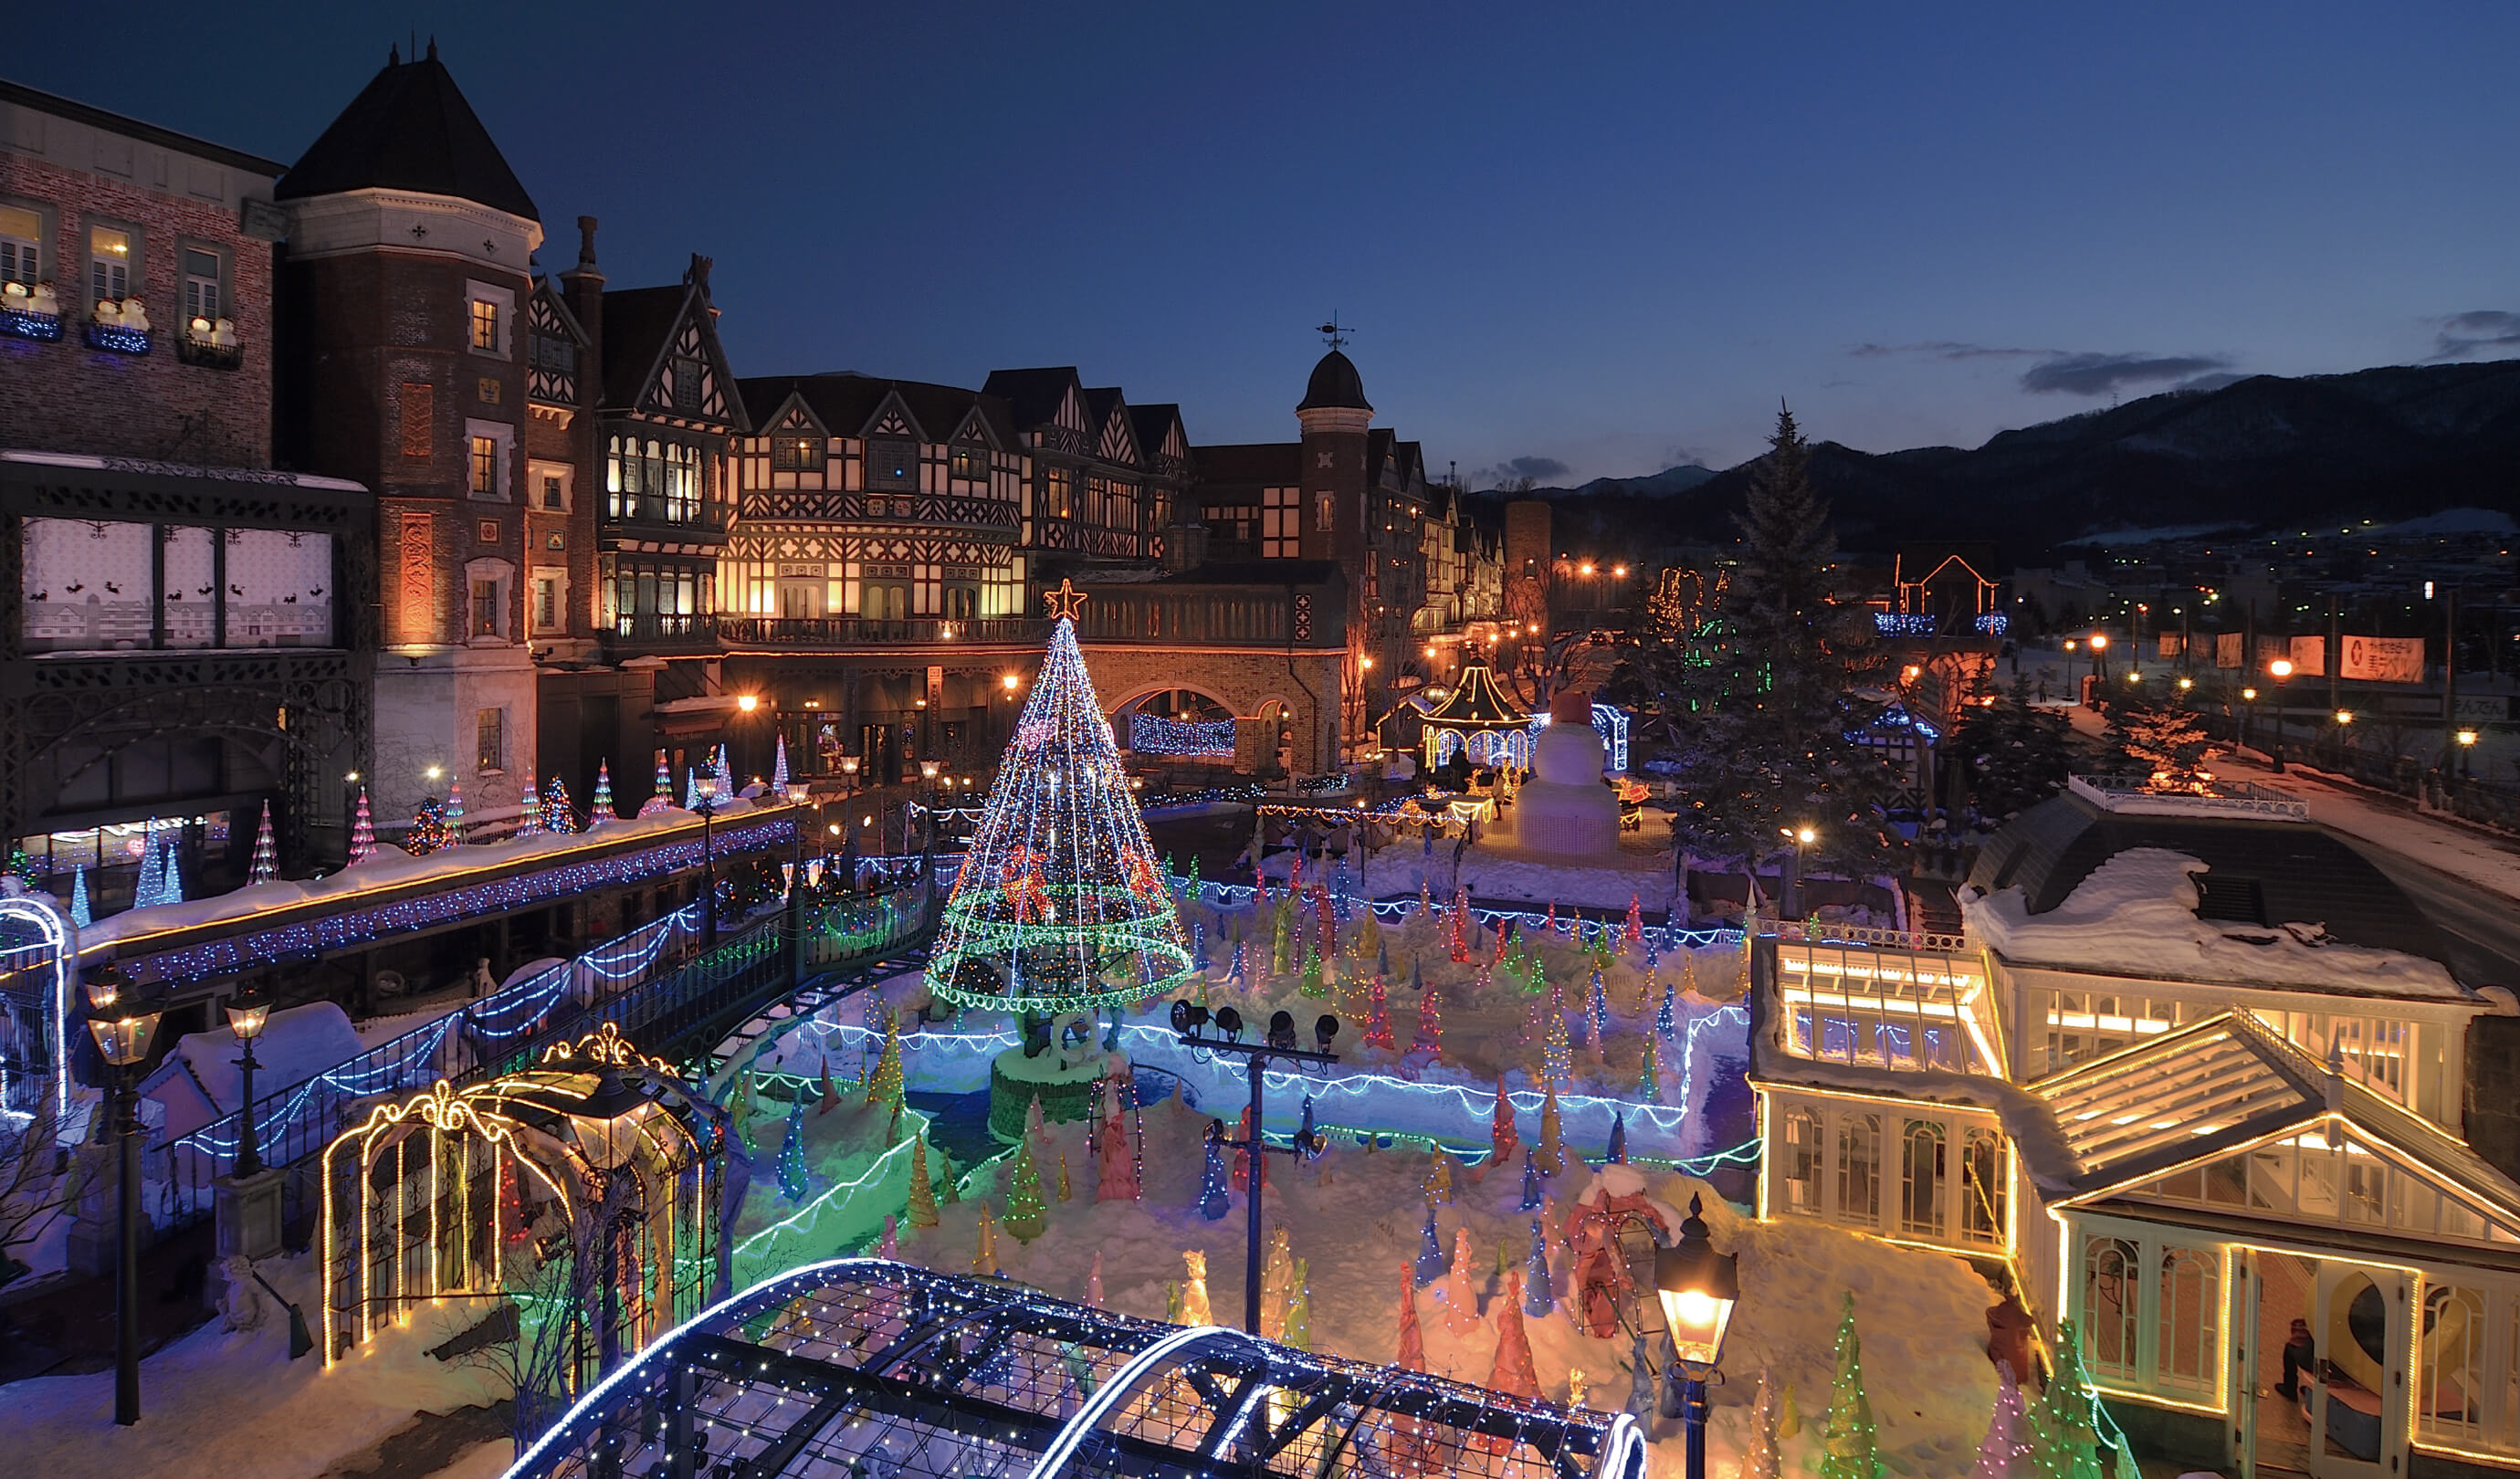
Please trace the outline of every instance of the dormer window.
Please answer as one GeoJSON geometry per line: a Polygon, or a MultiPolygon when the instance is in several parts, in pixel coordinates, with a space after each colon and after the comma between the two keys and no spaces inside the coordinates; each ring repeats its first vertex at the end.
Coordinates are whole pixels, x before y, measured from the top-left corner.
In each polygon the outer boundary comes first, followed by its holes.
{"type": "Polygon", "coordinates": [[[697,413],[702,405],[702,364],[697,359],[677,357],[670,362],[673,405],[678,412],[697,413]]]}
{"type": "Polygon", "coordinates": [[[774,470],[794,471],[821,471],[825,466],[826,450],[823,438],[814,435],[782,432],[771,437],[772,466],[774,470]]]}
{"type": "Polygon", "coordinates": [[[968,480],[985,480],[989,475],[989,453],[985,447],[958,444],[951,449],[951,472],[954,477],[968,480]]]}

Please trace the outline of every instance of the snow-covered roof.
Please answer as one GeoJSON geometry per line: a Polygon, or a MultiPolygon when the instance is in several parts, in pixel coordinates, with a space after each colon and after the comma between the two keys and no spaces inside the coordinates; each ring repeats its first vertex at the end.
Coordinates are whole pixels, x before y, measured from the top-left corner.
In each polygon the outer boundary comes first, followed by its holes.
{"type": "MultiPolygon", "coordinates": [[[[2437,954],[2358,943],[2345,925],[2368,925],[2367,900],[2341,903],[2355,913],[2348,922],[2318,911],[2319,899],[2286,887],[2279,858],[2257,858],[2264,867],[2248,875],[2226,874],[2200,856],[2167,847],[2135,846],[2100,859],[2061,899],[2040,908],[2037,877],[1988,888],[1979,874],[1958,895],[1970,935],[2009,962],[2173,981],[2311,990],[2362,997],[2476,1001],[2447,970],[2437,954]],[[2228,878],[2232,886],[2206,918],[2204,889],[2228,878]],[[2233,918],[2253,906],[2258,918],[2233,918]]],[[[2438,935],[2397,887],[2372,869],[2369,880],[2408,913],[2401,929],[2375,931],[2439,948],[2438,935]]],[[[2316,829],[2286,829],[2323,837],[2316,829]]]]}

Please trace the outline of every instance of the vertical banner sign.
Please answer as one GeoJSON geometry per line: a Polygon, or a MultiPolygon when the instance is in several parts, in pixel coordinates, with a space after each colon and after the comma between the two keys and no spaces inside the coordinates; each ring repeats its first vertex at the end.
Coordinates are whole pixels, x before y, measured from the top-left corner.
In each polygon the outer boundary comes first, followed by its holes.
{"type": "Polygon", "coordinates": [[[2326,677],[2326,640],[2323,635],[2293,636],[2289,642],[2288,659],[2293,663],[2295,677],[2326,677]]]}
{"type": "Polygon", "coordinates": [[[2346,636],[2343,640],[2342,676],[2349,679],[2379,682],[2421,683],[2424,671],[2424,643],[2422,638],[2392,638],[2346,636]]]}
{"type": "Polygon", "coordinates": [[[2162,660],[2173,659],[2182,655],[2184,639],[2182,633],[2160,633],[2157,638],[2157,657],[2162,660]]]}
{"type": "Polygon", "coordinates": [[[2220,668],[2238,668],[2243,666],[2243,649],[2244,633],[2221,633],[2215,637],[2215,665],[2220,668]]]}

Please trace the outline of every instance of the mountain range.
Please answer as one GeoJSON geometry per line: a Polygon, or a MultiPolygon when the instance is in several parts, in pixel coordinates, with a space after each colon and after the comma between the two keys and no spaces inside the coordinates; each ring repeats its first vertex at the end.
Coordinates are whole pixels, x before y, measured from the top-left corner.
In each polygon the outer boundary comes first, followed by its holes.
{"type": "MultiPolygon", "coordinates": [[[[2520,359],[2488,363],[2380,368],[2315,378],[2253,377],[2215,388],[2173,391],[1998,434],[1974,449],[1934,445],[1875,455],[1821,439],[1812,445],[1812,481],[1831,507],[1841,548],[1854,555],[1882,554],[1910,541],[1992,543],[2012,561],[2033,562],[2067,541],[2122,529],[2221,524],[2262,530],[2406,519],[2463,506],[2520,514],[2520,359]]],[[[1717,472],[1689,464],[1639,478],[1600,478],[1574,488],[1531,490],[1555,505],[1559,543],[1642,554],[1642,545],[1732,544],[1755,460],[1717,472]]],[[[1505,495],[1482,492],[1472,503],[1499,504],[1505,495]]]]}

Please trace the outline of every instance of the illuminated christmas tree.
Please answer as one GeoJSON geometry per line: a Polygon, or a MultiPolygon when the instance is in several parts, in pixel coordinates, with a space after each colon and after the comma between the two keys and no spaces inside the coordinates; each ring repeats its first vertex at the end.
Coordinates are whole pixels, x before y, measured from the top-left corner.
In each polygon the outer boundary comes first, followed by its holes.
{"type": "Polygon", "coordinates": [[[1457,1228],[1453,1257],[1446,1276],[1446,1329],[1460,1336],[1476,1327],[1479,1321],[1476,1291],[1473,1285],[1474,1264],[1468,1228],[1457,1228]]]}
{"type": "Polygon", "coordinates": [[[1546,1233],[1542,1222],[1535,1220],[1530,1223],[1530,1244],[1525,1281],[1526,1295],[1523,1312],[1532,1318],[1544,1318],[1553,1312],[1554,1306],[1546,1233]]]}
{"type": "Polygon", "coordinates": [[[1376,972],[1370,987],[1370,1008],[1364,1042],[1368,1047],[1388,1050],[1396,1046],[1393,1025],[1388,1008],[1387,988],[1383,974],[1376,972]]]}
{"type": "Polygon", "coordinates": [[[1598,1053],[1607,1035],[1608,1023],[1608,1008],[1603,972],[1598,967],[1592,971],[1589,982],[1587,1010],[1588,1022],[1588,1046],[1598,1053]]]}
{"type": "Polygon", "coordinates": [[[1665,982],[1656,1017],[1655,1034],[1665,1040],[1673,1039],[1676,1029],[1676,982],[1665,982]]]}
{"type": "Polygon", "coordinates": [[[504,1241],[511,1246],[523,1244],[532,1238],[532,1230],[522,1201],[518,1163],[513,1157],[502,1157],[499,1162],[499,1221],[504,1241]]]}
{"type": "Polygon", "coordinates": [[[1196,1205],[1202,1218],[1210,1222],[1222,1220],[1230,1206],[1227,1188],[1227,1177],[1222,1154],[1223,1134],[1219,1125],[1212,1120],[1205,1136],[1201,1179],[1196,1205]]]}
{"type": "Polygon", "coordinates": [[[1571,1080],[1571,1049],[1565,1019],[1565,1006],[1561,987],[1552,983],[1544,1008],[1545,1017],[1544,1075],[1552,1084],[1571,1080]]]}
{"type": "Polygon", "coordinates": [[[907,1209],[910,1222],[914,1228],[933,1228],[939,1225],[940,1219],[927,1160],[925,1140],[922,1136],[914,1143],[911,1181],[907,1209]]]}
{"type": "Polygon", "coordinates": [[[790,775],[784,732],[777,737],[774,766],[770,785],[773,791],[783,792],[789,783],[790,775]]]}
{"type": "Polygon", "coordinates": [[[1491,1373],[1487,1385],[1490,1389],[1524,1398],[1537,1398],[1541,1392],[1532,1351],[1523,1322],[1521,1272],[1509,1271],[1498,1307],[1497,1320],[1499,1339],[1491,1373]]]}
{"type": "Polygon", "coordinates": [[[13,841],[10,845],[5,866],[0,864],[0,875],[14,876],[23,881],[31,882],[35,872],[32,861],[22,844],[13,841]]]}
{"type": "Polygon", "coordinates": [[[1527,1211],[1540,1210],[1544,1204],[1545,1194],[1540,1184],[1540,1175],[1533,1149],[1525,1148],[1523,1177],[1517,1210],[1527,1211]]]}
{"type": "Polygon", "coordinates": [[[369,795],[366,787],[362,784],[358,794],[349,845],[347,863],[352,864],[360,863],[377,852],[377,845],[369,795]]]}
{"type": "Polygon", "coordinates": [[[1542,1173],[1552,1177],[1563,1173],[1567,1167],[1554,1081],[1545,1085],[1540,1140],[1536,1148],[1536,1161],[1542,1173]]]}
{"type": "Polygon", "coordinates": [[[897,1107],[904,1102],[904,1079],[897,1021],[888,1009],[884,1014],[884,1034],[882,1047],[873,1071],[868,1074],[866,1102],[897,1107]]]}
{"type": "Polygon", "coordinates": [[[1447,1261],[1436,1227],[1433,1205],[1429,1203],[1426,1208],[1421,1236],[1421,1249],[1415,1263],[1416,1283],[1421,1287],[1428,1285],[1444,1276],[1447,1270],[1447,1261]]]}
{"type": "Polygon", "coordinates": [[[1058,622],[944,913],[925,978],[932,995],[955,1006],[1055,1013],[1128,1005],[1170,993],[1189,980],[1192,967],[1176,908],[1158,867],[1074,634],[1074,604],[1084,598],[1065,588],[1052,599],[1058,622]]]}
{"type": "Polygon", "coordinates": [[[444,836],[443,847],[452,848],[464,846],[465,809],[459,782],[450,781],[449,793],[443,812],[444,836]]]}
{"type": "Polygon", "coordinates": [[[599,773],[587,822],[588,829],[618,820],[608,771],[608,761],[599,763],[599,773]]]}
{"type": "Polygon", "coordinates": [[[1514,1110],[1501,1071],[1495,1102],[1492,1109],[1491,1130],[1492,1165],[1509,1165],[1519,1143],[1514,1110]]]}
{"type": "Polygon", "coordinates": [[[1092,1307],[1102,1308],[1104,1297],[1102,1275],[1102,1251],[1098,1247],[1086,1286],[1085,1303],[1092,1307]]]}
{"type": "Polygon", "coordinates": [[[1028,1139],[1019,1143],[1009,1180],[1006,1213],[1002,1225],[1022,1243],[1039,1236],[1046,1228],[1045,1209],[1038,1166],[1034,1158],[1031,1143],[1028,1139]]]}
{"type": "Polygon", "coordinates": [[[1877,1457],[1874,1420],[1862,1384],[1860,1343],[1855,1324],[1853,1293],[1844,1293],[1844,1312],[1835,1344],[1831,1399],[1822,1439],[1821,1479],[1880,1479],[1881,1470],[1877,1457]]]}
{"type": "Polygon", "coordinates": [[[164,902],[164,864],[160,846],[157,821],[153,818],[145,827],[142,854],[135,882],[133,908],[148,908],[164,902]]]}
{"type": "Polygon", "coordinates": [[[81,865],[74,872],[72,895],[68,907],[69,918],[74,925],[84,927],[93,922],[85,867],[81,865]]]}
{"type": "Polygon", "coordinates": [[[2037,1450],[2030,1440],[2030,1428],[2021,1393],[2008,1363],[1998,1362],[2000,1389],[1987,1431],[1969,1479],[2038,1479],[2037,1450]]]}
{"type": "Polygon", "coordinates": [[[996,1245],[995,1227],[986,1203],[981,1202],[976,1229],[976,1249],[971,1267],[974,1274],[983,1277],[994,1277],[1002,1272],[996,1245]]]}
{"type": "Polygon", "coordinates": [[[248,882],[249,886],[277,879],[276,846],[269,800],[263,803],[249,863],[248,882]]]}
{"type": "Polygon", "coordinates": [[[685,782],[682,809],[686,811],[697,812],[699,806],[698,774],[697,770],[687,768],[685,782]]]}
{"type": "Polygon", "coordinates": [[[712,772],[716,786],[716,796],[721,802],[735,797],[739,791],[730,762],[728,746],[722,742],[716,748],[712,772]]]}
{"type": "Polygon", "coordinates": [[[1780,1479],[1781,1464],[1778,1393],[1767,1369],[1762,1367],[1750,1418],[1750,1431],[1738,1471],[1741,1479],[1780,1479]]]}
{"type": "Polygon", "coordinates": [[[2072,1320],[2059,1320],[2055,1347],[2055,1365],[2043,1393],[2032,1409],[2029,1440],[2035,1450],[2036,1472],[2050,1479],[2099,1479],[2101,1472],[2096,1452],[2099,1441],[2095,1419],[2099,1414],[2098,1396],[2086,1375],[2078,1332],[2072,1320]]]}
{"type": "Polygon", "coordinates": [[[809,1186],[803,1153],[804,1097],[800,1089],[794,1092],[784,1140],[776,1162],[776,1176],[783,1192],[791,1201],[801,1201],[809,1186]]]}
{"type": "Polygon", "coordinates": [[[580,830],[569,792],[562,777],[556,773],[544,786],[541,804],[541,824],[546,830],[558,834],[574,834],[580,830]]]}
{"type": "Polygon", "coordinates": [[[538,791],[529,784],[521,789],[519,819],[516,834],[519,838],[540,834],[543,830],[541,798],[538,791]]]}
{"type": "Polygon", "coordinates": [[[444,805],[438,798],[431,796],[423,799],[416,811],[412,825],[406,836],[404,848],[415,856],[425,856],[437,851],[446,845],[446,826],[444,805]]]}
{"type": "Polygon", "coordinates": [[[1627,1160],[1626,1147],[1626,1133],[1624,1125],[1624,1115],[1621,1111],[1614,1118],[1613,1128],[1608,1140],[1605,1157],[1605,1164],[1625,1164],[1627,1160]]]}
{"type": "Polygon", "coordinates": [[[1416,1025],[1410,1051],[1414,1053],[1423,1052],[1431,1057],[1439,1057],[1441,1051],[1441,1016],[1440,994],[1437,990],[1423,989],[1421,980],[1421,992],[1416,1025]]]}
{"type": "Polygon", "coordinates": [[[652,784],[652,796],[641,806],[638,816],[644,817],[657,814],[672,809],[674,805],[668,761],[666,751],[659,747],[655,752],[654,772],[652,784]]]}
{"type": "Polygon", "coordinates": [[[1622,944],[1624,949],[1633,950],[1642,944],[1643,928],[1641,902],[1638,896],[1633,894],[1622,933],[1622,944]]]}
{"type": "Polygon", "coordinates": [[[1644,1044],[1639,1093],[1643,1102],[1662,1103],[1658,1054],[1658,1039],[1648,1034],[1644,1044]]]}

